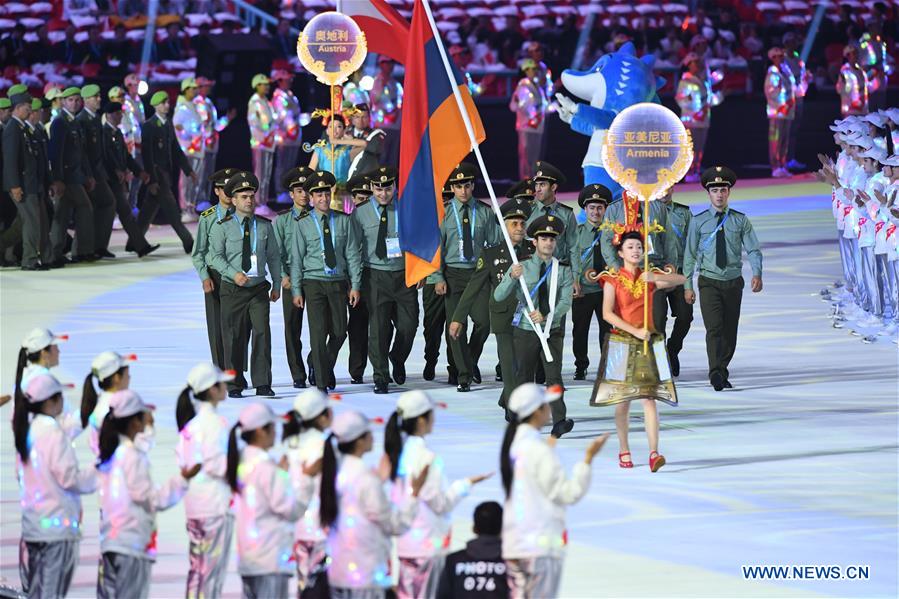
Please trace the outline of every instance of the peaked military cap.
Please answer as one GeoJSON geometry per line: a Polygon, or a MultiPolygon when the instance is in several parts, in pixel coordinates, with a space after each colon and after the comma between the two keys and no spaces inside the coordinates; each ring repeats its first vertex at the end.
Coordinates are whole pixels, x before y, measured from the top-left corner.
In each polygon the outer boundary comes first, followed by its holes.
{"type": "Polygon", "coordinates": [[[371,187],[388,187],[396,182],[398,175],[398,171],[395,167],[389,166],[382,166],[366,175],[371,183],[371,187]]]}
{"type": "Polygon", "coordinates": [[[337,183],[336,179],[332,173],[328,171],[323,171],[315,171],[309,175],[303,185],[303,186],[307,193],[311,193],[315,191],[332,189],[337,183]]]}
{"type": "Polygon", "coordinates": [[[247,191],[251,191],[255,192],[259,186],[258,180],[254,174],[246,171],[242,171],[227,179],[227,181],[224,186],[224,191],[227,196],[231,197],[240,192],[247,191]]]}
{"type": "Polygon", "coordinates": [[[578,204],[583,208],[589,203],[602,203],[606,205],[612,202],[612,193],[608,188],[600,184],[590,184],[583,188],[578,197],[578,204]]]}
{"type": "Polygon", "coordinates": [[[477,169],[473,164],[462,162],[452,172],[449,179],[449,184],[461,183],[473,181],[476,177],[477,169]]]}
{"type": "Polygon", "coordinates": [[[442,198],[445,203],[449,201],[454,197],[454,193],[452,190],[449,181],[444,186],[442,192],[442,198]]]}
{"type": "Polygon", "coordinates": [[[701,184],[706,189],[713,187],[720,187],[724,186],[730,188],[736,183],[737,179],[736,175],[730,168],[723,166],[714,166],[703,171],[701,175],[701,184]]]}
{"type": "Polygon", "coordinates": [[[507,190],[506,197],[510,198],[525,197],[533,199],[535,193],[532,179],[524,179],[514,184],[507,190]]]}
{"type": "Polygon", "coordinates": [[[505,202],[500,209],[504,220],[516,218],[526,219],[530,216],[531,210],[530,203],[520,198],[514,198],[505,202]]]}
{"type": "Polygon", "coordinates": [[[359,174],[348,180],[346,184],[346,189],[353,195],[359,194],[372,195],[372,185],[369,179],[370,175],[359,174]]]}
{"type": "Polygon", "coordinates": [[[300,165],[289,170],[282,176],[281,183],[284,188],[291,191],[294,187],[303,186],[308,176],[314,173],[307,165],[300,165]]]}
{"type": "Polygon", "coordinates": [[[551,164],[545,161],[537,161],[534,166],[532,179],[535,181],[543,180],[558,184],[562,184],[566,182],[566,178],[560,170],[551,164]]]}
{"type": "Polygon", "coordinates": [[[238,169],[232,168],[226,168],[215,172],[207,179],[216,187],[223,188],[230,177],[240,172],[238,169]]]}
{"type": "Polygon", "coordinates": [[[540,235],[546,235],[557,236],[563,234],[565,229],[564,221],[557,217],[550,214],[541,216],[534,220],[529,226],[527,232],[528,237],[535,238],[540,235]]]}

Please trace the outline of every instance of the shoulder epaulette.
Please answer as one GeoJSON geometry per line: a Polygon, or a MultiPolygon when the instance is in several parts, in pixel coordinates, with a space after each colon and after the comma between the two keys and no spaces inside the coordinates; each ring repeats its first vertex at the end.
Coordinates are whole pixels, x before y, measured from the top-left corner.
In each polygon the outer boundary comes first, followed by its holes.
{"type": "Polygon", "coordinates": [[[217,207],[213,206],[212,206],[201,213],[200,217],[205,217],[215,213],[217,207]]]}
{"type": "Polygon", "coordinates": [[[689,210],[689,206],[676,202],[672,202],[672,206],[678,208],[685,209],[689,210]]]}
{"type": "Polygon", "coordinates": [[[734,209],[730,209],[729,212],[742,216],[745,216],[745,214],[741,212],[734,209]]]}
{"type": "Polygon", "coordinates": [[[256,218],[261,221],[271,223],[271,220],[263,216],[257,215],[256,214],[256,218]]]}

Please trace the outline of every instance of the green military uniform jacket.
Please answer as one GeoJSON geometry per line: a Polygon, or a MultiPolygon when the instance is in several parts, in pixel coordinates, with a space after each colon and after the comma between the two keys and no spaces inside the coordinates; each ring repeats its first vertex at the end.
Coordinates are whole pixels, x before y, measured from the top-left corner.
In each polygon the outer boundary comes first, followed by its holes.
{"type": "MultiPolygon", "coordinates": [[[[658,223],[665,231],[650,233],[650,240],[651,250],[649,254],[650,263],[661,268],[668,264],[674,264],[677,256],[676,243],[676,235],[669,234],[668,207],[658,201],[651,201],[649,207],[649,214],[650,224],[658,223]]],[[[602,253],[607,265],[617,268],[622,268],[622,263],[612,243],[615,232],[607,227],[603,233],[601,240],[602,253]]],[[[604,223],[624,223],[624,200],[619,200],[609,205],[604,216],[604,223]]],[[[641,202],[640,207],[640,220],[643,215],[643,206],[641,202]]]]}
{"type": "Polygon", "coordinates": [[[676,258],[672,259],[669,258],[669,263],[674,264],[680,274],[683,272],[683,263],[687,237],[689,226],[693,218],[692,213],[688,206],[674,202],[667,205],[668,209],[668,231],[676,241],[674,248],[676,251],[676,258]]]}
{"type": "Polygon", "coordinates": [[[332,243],[335,251],[336,261],[336,273],[330,275],[325,272],[324,253],[320,233],[323,229],[321,220],[323,215],[313,209],[307,216],[299,220],[295,229],[291,246],[290,265],[291,286],[294,297],[302,297],[302,281],[307,280],[330,281],[344,281],[348,279],[352,290],[361,290],[361,267],[360,244],[356,228],[349,216],[335,211],[330,211],[327,218],[333,215],[332,243]]]}
{"type": "Polygon", "coordinates": [[[2,186],[4,190],[8,191],[14,188],[21,188],[25,195],[41,195],[48,189],[49,181],[46,159],[41,159],[40,143],[33,131],[28,124],[12,116],[2,131],[2,145],[3,159],[2,186]]]}
{"type": "Polygon", "coordinates": [[[309,211],[308,206],[300,210],[293,205],[290,209],[279,214],[274,221],[274,229],[280,252],[280,260],[282,276],[290,276],[290,260],[291,248],[297,224],[300,220],[308,215],[309,211]]]}
{"type": "Polygon", "coordinates": [[[175,166],[181,169],[184,174],[189,175],[192,171],[190,166],[178,143],[170,118],[164,122],[157,114],[143,122],[141,129],[142,142],[141,151],[145,169],[150,174],[150,183],[158,183],[161,176],[171,177],[175,166]]]}
{"type": "Polygon", "coordinates": [[[602,256],[601,243],[602,229],[597,228],[602,224],[596,226],[597,230],[594,232],[594,226],[589,221],[577,225],[575,242],[580,268],[578,272],[578,280],[580,281],[582,294],[589,294],[602,292],[602,286],[597,282],[592,282],[587,280],[584,275],[586,271],[593,268],[593,250],[600,252],[601,262],[601,267],[600,272],[605,269],[605,261],[602,256]]]}
{"type": "Polygon", "coordinates": [[[103,159],[103,147],[102,122],[99,114],[91,113],[87,108],[83,108],[76,117],[76,120],[82,129],[84,140],[84,145],[94,178],[106,180],[108,177],[103,159]]]}
{"type": "MultiPolygon", "coordinates": [[[[573,294],[573,279],[571,266],[563,265],[560,260],[557,287],[555,309],[550,330],[557,328],[571,307],[573,294]]],[[[514,296],[521,305],[523,310],[527,311],[527,303],[519,281],[511,277],[508,269],[494,292],[495,301],[503,301],[514,292],[514,296]]],[[[536,253],[527,260],[521,263],[523,268],[523,276],[530,292],[540,279],[541,259],[536,253]]],[[[529,319],[522,315],[517,326],[519,329],[533,331],[529,319]]],[[[536,309],[538,309],[539,291],[533,294],[533,302],[536,309]]],[[[551,273],[546,278],[543,284],[549,289],[552,277],[551,273]]]]}
{"type": "Polygon", "coordinates": [[[562,219],[565,227],[563,235],[557,237],[557,243],[554,256],[572,267],[573,272],[580,272],[578,261],[579,257],[575,247],[577,222],[573,209],[556,201],[547,206],[535,200],[532,204],[531,213],[526,223],[526,227],[539,217],[550,214],[562,219]]]}
{"type": "MultiPolygon", "coordinates": [[[[513,332],[512,320],[518,303],[517,296],[510,294],[505,300],[499,301],[494,297],[494,292],[506,272],[513,264],[506,243],[501,243],[484,249],[477,263],[475,271],[460,299],[452,318],[452,322],[465,323],[474,304],[486,284],[490,291],[489,306],[491,332],[495,334],[513,332]]],[[[524,240],[515,250],[520,262],[528,259],[532,253],[530,244],[524,240]]]]}
{"type": "Polygon", "coordinates": [[[130,171],[137,176],[140,173],[141,167],[128,151],[121,130],[107,122],[102,128],[103,136],[103,159],[108,167],[108,177],[110,181],[117,180],[116,172],[123,172],[130,171]]]}
{"type": "MultiPolygon", "coordinates": [[[[404,257],[382,259],[377,256],[376,249],[381,216],[381,206],[373,200],[357,205],[351,217],[357,226],[357,233],[360,237],[362,263],[367,268],[383,271],[397,272],[405,270],[405,261],[404,257]]],[[[396,203],[392,201],[387,206],[387,238],[398,238],[398,228],[396,203]]]]}
{"type": "Polygon", "coordinates": [[[459,225],[464,226],[462,210],[464,204],[455,198],[445,204],[445,216],[440,226],[441,236],[441,269],[428,278],[428,283],[435,283],[446,282],[442,271],[447,267],[463,269],[475,269],[478,260],[484,248],[498,243],[501,239],[501,233],[498,227],[496,216],[488,206],[473,198],[468,203],[470,215],[473,220],[474,230],[472,237],[472,250],[473,256],[463,258],[460,253],[460,247],[461,239],[459,225]],[[456,215],[458,213],[459,221],[457,226],[456,215]]]}
{"type": "MultiPolygon", "coordinates": [[[[222,275],[222,279],[233,283],[235,274],[243,271],[241,267],[243,246],[243,221],[235,214],[226,215],[219,223],[212,225],[209,234],[209,254],[206,263],[222,275]]],[[[249,278],[246,287],[259,285],[266,282],[266,271],[270,274],[273,282],[278,286],[281,277],[279,251],[271,221],[261,216],[250,216],[251,248],[254,235],[253,218],[256,224],[255,247],[258,276],[249,278]]]]}
{"type": "Polygon", "coordinates": [[[51,122],[50,129],[49,154],[51,166],[51,177],[53,181],[60,181],[66,184],[84,184],[92,176],[92,171],[86,151],[82,127],[76,122],[75,116],[63,109],[58,116],[51,122]]]}
{"type": "Polygon", "coordinates": [[[234,208],[232,207],[225,211],[219,204],[208,209],[201,213],[198,224],[196,234],[196,238],[192,252],[191,259],[195,269],[203,282],[209,278],[208,268],[210,264],[209,246],[211,229],[218,224],[220,224],[224,218],[234,213],[234,208]]]}
{"type": "Polygon", "coordinates": [[[727,207],[727,219],[724,223],[725,241],[727,252],[727,263],[723,269],[717,266],[716,255],[716,241],[715,232],[718,225],[717,211],[711,208],[694,216],[688,230],[683,267],[683,273],[686,278],[685,289],[693,289],[693,275],[698,271],[699,275],[711,279],[723,281],[735,279],[741,276],[742,268],[742,251],[745,249],[754,276],[762,277],[762,256],[758,240],[747,215],[727,207]]]}

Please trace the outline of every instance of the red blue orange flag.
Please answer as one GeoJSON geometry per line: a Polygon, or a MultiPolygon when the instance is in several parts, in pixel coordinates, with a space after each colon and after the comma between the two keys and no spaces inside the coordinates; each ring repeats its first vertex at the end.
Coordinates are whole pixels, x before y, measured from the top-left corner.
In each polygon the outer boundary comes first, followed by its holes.
{"type": "Polygon", "coordinates": [[[404,97],[401,132],[398,212],[400,244],[405,256],[406,284],[411,286],[438,269],[440,265],[440,227],[444,214],[442,195],[443,187],[451,172],[471,151],[472,144],[453,92],[453,86],[459,89],[477,144],[486,138],[480,118],[462,75],[451,61],[445,62],[430,24],[422,0],[415,0],[405,63],[404,97]],[[446,64],[450,66],[453,79],[452,84],[447,72],[446,64]]]}

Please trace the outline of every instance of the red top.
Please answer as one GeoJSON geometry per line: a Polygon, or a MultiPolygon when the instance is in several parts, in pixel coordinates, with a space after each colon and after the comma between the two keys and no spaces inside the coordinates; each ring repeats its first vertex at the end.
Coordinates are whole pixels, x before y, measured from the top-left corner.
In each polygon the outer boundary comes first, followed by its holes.
{"type": "MultiPolygon", "coordinates": [[[[615,289],[615,313],[629,324],[642,329],[644,323],[644,301],[648,298],[644,297],[644,283],[639,279],[643,271],[639,268],[633,275],[624,269],[611,269],[600,274],[600,280],[604,283],[611,283],[615,289]]],[[[650,309],[649,314],[649,330],[654,330],[652,319],[652,297],[655,290],[655,284],[650,282],[647,286],[650,309]]]]}

